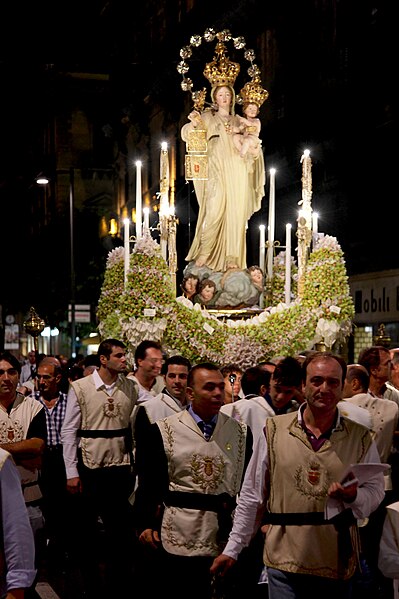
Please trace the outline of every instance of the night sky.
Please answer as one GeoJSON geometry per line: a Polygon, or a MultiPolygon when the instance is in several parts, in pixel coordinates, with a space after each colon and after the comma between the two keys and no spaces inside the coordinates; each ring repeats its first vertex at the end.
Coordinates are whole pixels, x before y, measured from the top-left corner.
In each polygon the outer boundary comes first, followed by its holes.
{"type": "MultiPolygon", "coordinates": [[[[202,33],[209,26],[230,28],[233,33],[250,39],[263,28],[257,12],[262,6],[267,12],[265,23],[271,27],[279,48],[278,63],[274,78],[267,83],[270,97],[261,109],[262,138],[267,168],[276,167],[276,236],[283,244],[286,221],[295,225],[301,188],[301,156],[305,148],[310,149],[313,165],[313,209],[319,213],[319,231],[337,237],[344,251],[349,274],[399,267],[399,254],[397,250],[397,140],[398,120],[397,73],[398,41],[393,1],[324,2],[324,11],[314,9],[312,1],[222,2],[216,7],[205,0],[184,26],[167,29],[159,37],[164,42],[164,53],[152,56],[152,44],[146,32],[149,14],[159,3],[126,7],[125,3],[88,0],[80,3],[70,2],[48,8],[44,2],[22,8],[0,8],[3,30],[9,30],[10,38],[0,40],[0,75],[2,82],[0,101],[0,199],[2,209],[2,233],[0,240],[3,267],[0,302],[7,304],[10,286],[23,294],[26,269],[36,269],[43,257],[36,254],[31,240],[22,233],[21,220],[29,218],[28,188],[39,167],[34,147],[53,102],[46,83],[49,75],[45,64],[53,64],[58,68],[77,66],[110,71],[113,88],[113,106],[104,107],[104,126],[112,119],[111,111],[122,113],[125,104],[139,94],[164,99],[166,109],[171,102],[183,106],[180,78],[176,70],[180,46],[195,33],[202,33]],[[134,31],[141,35],[141,47],[133,45],[134,31]],[[212,13],[211,22],[203,17],[212,13]]],[[[249,262],[257,262],[257,226],[268,221],[268,185],[261,209],[250,221],[249,262]]],[[[177,194],[181,198],[182,226],[195,225],[195,198],[188,196],[185,180],[177,181],[177,194]]]]}

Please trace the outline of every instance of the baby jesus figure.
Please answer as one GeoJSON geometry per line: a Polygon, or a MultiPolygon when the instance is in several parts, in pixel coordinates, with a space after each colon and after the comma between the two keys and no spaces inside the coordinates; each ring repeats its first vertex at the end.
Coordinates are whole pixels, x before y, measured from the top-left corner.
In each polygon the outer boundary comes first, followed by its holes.
{"type": "Polygon", "coordinates": [[[261,142],[259,135],[261,128],[261,122],[259,118],[257,118],[259,111],[257,104],[253,103],[245,103],[243,106],[243,110],[244,116],[236,116],[240,124],[233,129],[233,143],[239,152],[241,157],[244,157],[248,154],[256,158],[259,154],[261,146],[261,142]]]}

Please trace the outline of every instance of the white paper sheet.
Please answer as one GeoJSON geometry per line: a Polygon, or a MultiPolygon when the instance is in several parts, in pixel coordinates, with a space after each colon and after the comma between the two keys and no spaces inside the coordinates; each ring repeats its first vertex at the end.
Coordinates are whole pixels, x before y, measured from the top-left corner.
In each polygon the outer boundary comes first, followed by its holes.
{"type": "MultiPolygon", "coordinates": [[[[357,478],[359,482],[358,486],[360,487],[373,476],[390,468],[390,465],[386,463],[359,463],[355,464],[351,464],[345,471],[340,481],[342,483],[349,479],[349,474],[353,474],[357,478]]],[[[328,498],[325,507],[325,518],[330,519],[336,516],[343,511],[345,507],[342,501],[332,498],[328,498]]]]}

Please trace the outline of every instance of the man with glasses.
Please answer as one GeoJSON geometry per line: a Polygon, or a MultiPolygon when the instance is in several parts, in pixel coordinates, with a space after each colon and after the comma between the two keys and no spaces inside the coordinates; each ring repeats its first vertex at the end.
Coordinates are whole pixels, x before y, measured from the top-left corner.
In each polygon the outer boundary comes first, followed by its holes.
{"type": "Polygon", "coordinates": [[[143,340],[137,347],[135,351],[134,359],[136,370],[132,373],[128,374],[128,378],[132,379],[137,383],[139,391],[139,395],[138,404],[157,395],[162,392],[165,384],[164,379],[161,375],[162,366],[164,361],[161,344],[155,341],[149,340],[143,340]]]}
{"type": "Polygon", "coordinates": [[[138,398],[137,384],[127,378],[126,347],[119,339],[106,339],[100,343],[97,353],[100,365],[92,374],[72,382],[68,392],[66,413],[61,433],[67,478],[67,489],[72,495],[80,494],[81,500],[80,519],[76,528],[77,549],[81,551],[82,572],[85,579],[87,597],[122,597],[131,584],[132,551],[133,537],[131,508],[128,499],[133,489],[132,456],[132,428],[133,410],[138,398]],[[105,576],[103,581],[100,573],[98,523],[100,517],[104,532],[105,576]]]}
{"type": "Polygon", "coordinates": [[[43,495],[43,512],[45,519],[45,530],[47,542],[48,563],[50,567],[63,568],[67,549],[67,537],[70,530],[69,514],[70,514],[69,498],[66,487],[66,476],[61,439],[61,428],[65,417],[67,400],[67,395],[61,391],[62,375],[61,362],[55,357],[49,356],[44,358],[38,363],[37,376],[37,390],[34,394],[35,399],[42,405],[46,416],[47,432],[47,444],[44,451],[42,468],[40,474],[39,482],[43,495]]]}
{"type": "Polygon", "coordinates": [[[383,346],[376,345],[364,349],[360,354],[358,359],[358,363],[365,367],[369,374],[370,378],[368,391],[372,396],[387,399],[394,401],[399,405],[399,392],[394,388],[387,385],[390,379],[392,362],[391,361],[391,355],[389,350],[383,346]]]}

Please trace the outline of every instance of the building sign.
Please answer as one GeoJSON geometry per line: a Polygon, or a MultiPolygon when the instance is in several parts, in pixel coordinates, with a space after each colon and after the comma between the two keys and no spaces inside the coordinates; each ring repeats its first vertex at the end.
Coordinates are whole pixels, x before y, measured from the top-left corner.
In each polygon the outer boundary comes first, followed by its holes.
{"type": "Polygon", "coordinates": [[[355,324],[370,324],[380,322],[394,322],[399,321],[399,270],[392,270],[375,273],[369,273],[362,275],[356,275],[349,278],[349,283],[355,307],[355,324]]]}
{"type": "Polygon", "coordinates": [[[5,327],[4,350],[19,350],[19,324],[6,324],[5,327]]]}
{"type": "MultiPolygon", "coordinates": [[[[76,323],[91,323],[91,315],[90,308],[91,308],[90,304],[75,304],[74,319],[76,323]]],[[[72,322],[72,307],[69,303],[68,310],[68,322],[72,322]]]]}

